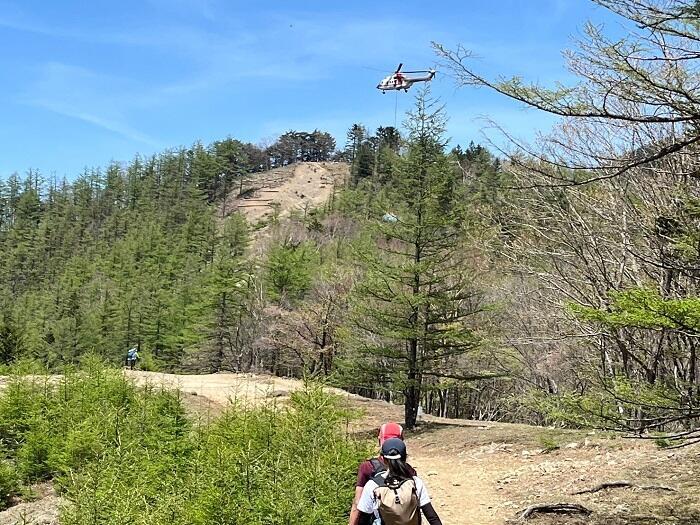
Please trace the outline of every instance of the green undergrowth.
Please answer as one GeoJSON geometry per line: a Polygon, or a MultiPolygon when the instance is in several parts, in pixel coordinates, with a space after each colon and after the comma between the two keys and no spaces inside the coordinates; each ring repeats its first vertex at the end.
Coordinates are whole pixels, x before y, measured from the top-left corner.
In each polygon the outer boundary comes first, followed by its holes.
{"type": "Polygon", "coordinates": [[[137,388],[116,371],[90,361],[81,370],[53,379],[42,376],[18,376],[11,378],[0,394],[0,506],[7,505],[30,484],[50,478],[68,503],[60,516],[64,524],[285,524],[344,524],[354,491],[354,476],[359,460],[368,453],[366,445],[349,438],[343,430],[348,416],[334,397],[312,387],[293,395],[289,407],[270,406],[254,410],[235,405],[214,422],[203,424],[188,417],[178,393],[154,388],[137,388]]]}

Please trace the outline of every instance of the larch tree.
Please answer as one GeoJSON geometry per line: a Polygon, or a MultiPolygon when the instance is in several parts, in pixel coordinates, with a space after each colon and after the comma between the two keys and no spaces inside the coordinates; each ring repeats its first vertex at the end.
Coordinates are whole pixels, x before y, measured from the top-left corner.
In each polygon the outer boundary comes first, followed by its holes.
{"type": "Polygon", "coordinates": [[[474,283],[474,275],[463,244],[463,215],[457,192],[452,191],[455,172],[444,150],[444,115],[441,108],[429,98],[429,90],[424,90],[418,95],[415,108],[409,115],[407,125],[409,131],[407,153],[398,160],[391,184],[380,199],[368,246],[359,252],[366,278],[355,288],[351,320],[347,334],[351,347],[359,353],[351,359],[359,359],[369,384],[378,384],[402,395],[405,405],[405,422],[408,429],[415,426],[421,397],[427,387],[427,379],[444,378],[474,380],[480,377],[471,373],[467,355],[479,347],[479,339],[470,326],[469,319],[482,311],[481,296],[474,283]]]}
{"type": "Polygon", "coordinates": [[[244,218],[239,214],[234,214],[227,218],[223,226],[213,263],[210,269],[202,305],[203,312],[209,312],[202,329],[205,336],[204,352],[198,349],[197,361],[204,359],[204,367],[213,373],[223,370],[239,370],[244,348],[249,343],[245,329],[245,322],[249,314],[249,298],[254,289],[253,277],[248,264],[243,258],[249,239],[248,228],[244,218]]]}

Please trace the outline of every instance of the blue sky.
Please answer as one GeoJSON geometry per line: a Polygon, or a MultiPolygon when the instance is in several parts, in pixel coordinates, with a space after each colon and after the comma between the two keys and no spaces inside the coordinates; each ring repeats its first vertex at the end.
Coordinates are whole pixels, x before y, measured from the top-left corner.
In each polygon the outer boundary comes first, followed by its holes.
{"type": "MultiPolygon", "coordinates": [[[[256,143],[291,129],[323,129],[342,141],[346,130],[354,121],[371,127],[394,124],[395,103],[400,116],[412,104],[412,94],[381,94],[374,86],[401,61],[407,69],[423,69],[437,62],[429,41],[464,45],[476,52],[475,67],[488,74],[516,74],[546,83],[567,78],[561,51],[572,44],[586,20],[613,26],[620,22],[587,0],[415,1],[263,1],[253,2],[208,0],[76,1],[0,1],[0,178],[38,168],[44,175],[72,178],[85,169],[199,141],[206,143],[229,136],[256,143]]],[[[483,117],[491,118],[521,137],[530,138],[538,130],[550,127],[552,120],[480,89],[455,87],[453,81],[438,72],[432,91],[443,101],[450,116],[449,134],[454,144],[482,140],[483,117]]]]}

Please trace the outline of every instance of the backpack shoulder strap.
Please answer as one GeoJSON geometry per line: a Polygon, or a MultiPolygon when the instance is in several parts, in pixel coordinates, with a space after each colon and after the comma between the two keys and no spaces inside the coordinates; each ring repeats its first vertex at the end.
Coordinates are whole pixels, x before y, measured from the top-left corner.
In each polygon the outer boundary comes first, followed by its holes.
{"type": "Polygon", "coordinates": [[[372,476],[376,475],[377,473],[382,472],[386,470],[386,467],[378,458],[374,457],[369,460],[371,465],[372,465],[372,476]]]}
{"type": "Polygon", "coordinates": [[[380,460],[376,458],[372,458],[370,461],[373,469],[370,478],[370,480],[374,481],[379,487],[386,485],[386,477],[387,469],[385,465],[380,460]]]}

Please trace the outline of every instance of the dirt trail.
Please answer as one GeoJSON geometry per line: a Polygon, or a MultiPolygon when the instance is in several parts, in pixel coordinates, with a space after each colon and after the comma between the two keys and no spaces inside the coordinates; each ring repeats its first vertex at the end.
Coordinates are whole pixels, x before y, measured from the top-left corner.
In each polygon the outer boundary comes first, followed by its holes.
{"type": "Polygon", "coordinates": [[[503,520],[497,516],[503,502],[495,487],[498,476],[496,470],[485,465],[483,459],[472,458],[464,454],[452,456],[434,452],[415,439],[408,438],[407,443],[411,456],[411,461],[426,483],[437,511],[445,525],[489,525],[502,524],[503,520]]]}
{"type": "MultiPolygon", "coordinates": [[[[287,397],[290,393],[303,388],[303,383],[297,380],[289,379],[261,374],[230,374],[226,373],[201,375],[183,375],[138,371],[125,371],[127,377],[134,379],[137,384],[142,385],[164,386],[168,388],[176,388],[187,394],[192,394],[204,397],[213,402],[222,405],[227,405],[231,400],[254,405],[274,397],[287,397]]],[[[336,393],[346,395],[351,395],[339,389],[328,389],[336,393]]]]}
{"type": "MultiPolygon", "coordinates": [[[[491,462],[493,456],[486,451],[477,451],[475,455],[453,447],[455,441],[454,430],[475,434],[480,439],[490,433],[493,427],[469,421],[451,420],[427,416],[425,422],[434,425],[430,429],[407,438],[410,459],[425,480],[445,525],[495,525],[503,523],[504,500],[496,490],[497,480],[503,471],[491,462]]],[[[284,400],[292,392],[303,388],[303,383],[297,380],[264,375],[244,374],[180,375],[133,371],[126,374],[140,384],[178,388],[186,394],[194,394],[200,410],[209,399],[214,405],[207,405],[214,410],[221,409],[232,399],[254,405],[268,401],[272,398],[284,400]]],[[[351,429],[358,432],[373,433],[381,423],[390,420],[402,420],[402,407],[377,400],[370,400],[338,389],[328,388],[328,390],[345,398],[352,407],[362,409],[366,415],[351,429]]],[[[500,464],[508,465],[501,459],[500,464]]]]}
{"type": "MultiPolygon", "coordinates": [[[[293,392],[304,388],[303,382],[293,379],[289,379],[262,374],[235,374],[229,373],[194,375],[182,375],[152,372],[124,370],[125,375],[141,386],[163,387],[180,390],[185,396],[183,402],[197,414],[208,413],[214,416],[221,412],[231,402],[254,406],[274,400],[285,402],[293,392]]],[[[370,401],[336,388],[324,387],[326,391],[342,396],[354,405],[370,401]]]]}
{"type": "MultiPolygon", "coordinates": [[[[535,503],[578,502],[594,510],[594,516],[583,522],[576,517],[536,518],[531,521],[538,524],[599,525],[610,523],[636,525],[666,524],[687,525],[700,523],[700,497],[693,472],[700,466],[700,452],[692,448],[675,452],[659,451],[652,443],[617,439],[591,432],[561,430],[511,424],[448,419],[425,416],[417,432],[406,436],[410,459],[427,484],[437,510],[445,525],[500,525],[511,522],[517,512],[535,503]],[[677,493],[651,494],[632,489],[602,492],[590,495],[572,496],[571,492],[606,481],[628,479],[641,484],[670,485],[679,489],[677,493]]],[[[253,404],[272,398],[286,398],[288,394],[303,387],[301,381],[253,374],[219,374],[204,376],[180,376],[132,371],[131,375],[139,382],[179,387],[202,403],[209,399],[221,409],[232,396],[253,404]]],[[[383,421],[403,419],[403,407],[376,400],[370,400],[335,389],[329,389],[343,396],[351,407],[362,409],[365,415],[350,430],[372,435],[383,421]]]]}
{"type": "MultiPolygon", "coordinates": [[[[534,518],[531,522],[538,525],[601,525],[606,524],[649,525],[697,525],[700,521],[700,493],[697,489],[696,473],[700,467],[700,450],[693,448],[670,451],[658,450],[652,443],[617,439],[591,432],[562,430],[510,424],[447,419],[425,416],[417,431],[407,435],[409,459],[426,483],[436,508],[445,525],[500,525],[511,522],[518,511],[536,503],[574,502],[582,504],[594,511],[586,520],[568,516],[534,518]],[[623,479],[642,484],[672,486],[677,492],[659,492],[631,489],[617,489],[575,496],[573,492],[604,482],[623,479]]],[[[177,375],[134,371],[125,371],[137,384],[180,389],[189,408],[199,414],[216,415],[233,399],[251,404],[274,400],[282,402],[294,391],[304,387],[298,380],[251,374],[177,375]]],[[[364,415],[350,430],[373,436],[380,424],[388,420],[402,421],[403,407],[376,400],[370,400],[335,389],[328,389],[343,396],[350,407],[363,409],[364,415]]],[[[36,502],[24,503],[0,513],[0,525],[54,523],[59,500],[51,493],[36,502]]]]}

